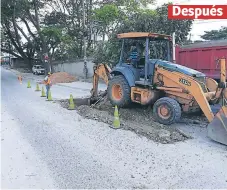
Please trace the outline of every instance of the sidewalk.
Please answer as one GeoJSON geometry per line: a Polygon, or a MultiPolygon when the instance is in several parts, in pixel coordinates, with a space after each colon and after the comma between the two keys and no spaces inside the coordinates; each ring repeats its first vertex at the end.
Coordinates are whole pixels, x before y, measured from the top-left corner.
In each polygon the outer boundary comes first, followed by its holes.
{"type": "MultiPolygon", "coordinates": [[[[92,88],[92,83],[87,82],[75,81],[77,82],[67,83],[59,83],[55,84],[51,87],[51,91],[53,99],[56,100],[65,99],[69,99],[70,94],[72,94],[74,98],[79,98],[88,97],[90,96],[90,92],[92,88]]],[[[38,75],[38,76],[31,73],[21,73],[16,70],[12,69],[8,69],[16,75],[17,75],[21,74],[23,78],[23,84],[21,85],[27,85],[28,80],[30,80],[32,88],[33,89],[35,90],[36,86],[36,83],[38,83],[44,80],[45,76],[43,75],[38,75]]],[[[99,90],[105,91],[107,88],[106,84],[101,83],[100,85],[99,83],[99,90]]],[[[45,89],[45,87],[46,86],[41,84],[40,86],[40,90],[41,89],[43,85],[45,89]]]]}

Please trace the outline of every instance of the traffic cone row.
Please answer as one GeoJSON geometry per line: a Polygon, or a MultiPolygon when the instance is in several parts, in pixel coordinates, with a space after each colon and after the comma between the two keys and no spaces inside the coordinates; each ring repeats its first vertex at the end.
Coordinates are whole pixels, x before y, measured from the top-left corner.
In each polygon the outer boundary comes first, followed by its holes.
{"type": "MultiPolygon", "coordinates": [[[[119,113],[117,105],[115,105],[114,116],[114,118],[112,128],[117,129],[121,128],[120,127],[120,124],[119,113]]],[[[74,100],[72,94],[70,94],[69,103],[68,111],[69,110],[73,110],[75,109],[75,105],[74,100]]],[[[51,93],[51,92],[49,89],[48,96],[48,101],[53,101],[51,93]]],[[[46,97],[45,90],[44,92],[44,88],[42,85],[41,96],[42,97],[46,97]]],[[[36,89],[35,91],[40,91],[40,89],[38,84],[37,82],[36,89]]],[[[27,88],[31,88],[31,84],[30,81],[28,81],[27,88]]],[[[22,82],[22,80],[18,80],[21,82],[22,82]]]]}
{"type": "MultiPolygon", "coordinates": [[[[75,108],[75,106],[72,94],[70,94],[69,103],[68,111],[69,110],[74,110],[75,108]]],[[[41,97],[46,97],[46,94],[43,86],[42,85],[42,90],[40,90],[39,85],[37,82],[36,89],[35,91],[41,91],[41,97]]],[[[48,93],[47,101],[53,101],[50,89],[48,93]]],[[[31,88],[30,80],[29,82],[28,80],[27,88],[31,88]]]]}
{"type": "MultiPolygon", "coordinates": [[[[46,94],[43,86],[42,85],[42,90],[40,90],[38,82],[36,85],[36,90],[34,91],[41,91],[41,97],[46,97],[46,94]]],[[[47,100],[49,101],[53,101],[51,93],[51,92],[49,89],[47,100]]],[[[27,88],[31,88],[31,84],[30,81],[28,81],[27,86],[27,88]]]]}

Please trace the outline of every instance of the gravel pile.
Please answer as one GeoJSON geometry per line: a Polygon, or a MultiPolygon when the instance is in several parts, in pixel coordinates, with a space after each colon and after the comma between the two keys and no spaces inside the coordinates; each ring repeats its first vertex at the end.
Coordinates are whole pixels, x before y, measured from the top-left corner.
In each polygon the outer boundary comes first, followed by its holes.
{"type": "Polygon", "coordinates": [[[51,78],[52,83],[68,83],[72,82],[77,81],[77,78],[73,76],[68,73],[64,72],[56,72],[58,73],[53,73],[50,78],[51,78]]]}

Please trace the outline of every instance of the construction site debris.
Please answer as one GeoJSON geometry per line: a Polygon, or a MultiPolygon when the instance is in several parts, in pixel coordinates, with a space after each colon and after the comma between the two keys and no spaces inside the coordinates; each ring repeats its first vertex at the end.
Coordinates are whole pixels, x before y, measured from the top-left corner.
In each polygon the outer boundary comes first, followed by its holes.
{"type": "MultiPolygon", "coordinates": [[[[159,143],[166,144],[182,141],[192,137],[183,133],[173,126],[166,126],[159,123],[155,122],[152,116],[152,112],[149,108],[134,104],[132,108],[123,109],[123,108],[119,109],[119,115],[121,123],[121,128],[125,130],[129,130],[134,132],[139,135],[147,137],[147,138],[159,143]]],[[[108,101],[104,101],[99,103],[94,106],[90,106],[88,99],[74,99],[74,101],[78,103],[76,109],[80,115],[88,119],[91,119],[106,123],[110,126],[112,126],[114,118],[114,107],[108,101]]],[[[61,100],[60,103],[64,108],[68,108],[68,100],[61,100]]]]}

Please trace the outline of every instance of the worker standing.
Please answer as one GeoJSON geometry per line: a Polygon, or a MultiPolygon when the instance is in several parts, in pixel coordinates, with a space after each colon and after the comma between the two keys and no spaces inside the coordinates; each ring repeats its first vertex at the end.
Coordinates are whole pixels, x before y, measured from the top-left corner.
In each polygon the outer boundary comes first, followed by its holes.
{"type": "Polygon", "coordinates": [[[50,78],[51,74],[49,71],[48,74],[45,78],[44,80],[46,87],[46,94],[48,100],[48,96],[51,85],[51,79],[50,78]]]}

